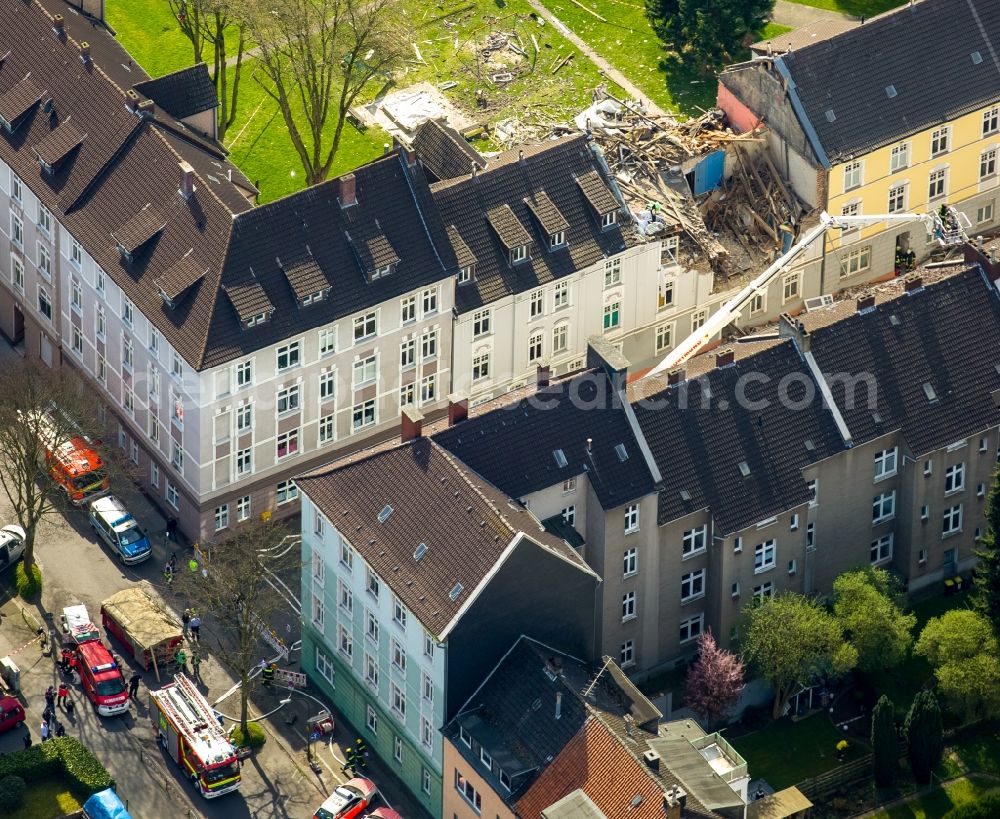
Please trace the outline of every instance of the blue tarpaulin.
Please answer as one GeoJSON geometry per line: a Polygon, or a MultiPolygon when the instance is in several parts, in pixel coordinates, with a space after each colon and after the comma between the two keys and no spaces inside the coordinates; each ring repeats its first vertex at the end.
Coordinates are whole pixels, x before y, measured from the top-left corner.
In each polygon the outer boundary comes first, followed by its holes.
{"type": "Polygon", "coordinates": [[[695,166],[694,175],[693,195],[698,196],[708,191],[716,189],[720,185],[724,173],[725,159],[725,152],[720,149],[707,155],[695,166]]]}
{"type": "Polygon", "coordinates": [[[94,794],[85,802],[83,807],[84,815],[90,819],[132,819],[118,795],[111,788],[94,794]]]}

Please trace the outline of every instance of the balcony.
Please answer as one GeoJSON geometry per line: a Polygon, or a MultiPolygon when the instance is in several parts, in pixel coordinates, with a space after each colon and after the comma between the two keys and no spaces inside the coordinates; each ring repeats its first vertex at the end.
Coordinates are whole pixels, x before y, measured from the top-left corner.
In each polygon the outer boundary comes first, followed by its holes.
{"type": "Polygon", "coordinates": [[[747,763],[733,747],[718,733],[715,733],[690,740],[691,744],[709,764],[714,771],[728,783],[732,783],[748,776],[747,763]]]}

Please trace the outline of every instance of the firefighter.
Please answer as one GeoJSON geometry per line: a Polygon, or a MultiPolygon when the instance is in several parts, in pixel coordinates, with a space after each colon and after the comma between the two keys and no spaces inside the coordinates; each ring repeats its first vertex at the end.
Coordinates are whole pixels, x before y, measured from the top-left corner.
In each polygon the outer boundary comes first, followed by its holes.
{"type": "Polygon", "coordinates": [[[345,764],[342,769],[345,772],[349,771],[353,774],[357,772],[358,763],[355,752],[352,746],[348,746],[345,750],[345,764]]]}
{"type": "Polygon", "coordinates": [[[367,747],[361,738],[357,738],[355,745],[355,750],[358,764],[361,768],[365,768],[367,765],[367,747]]]}
{"type": "Polygon", "coordinates": [[[275,669],[274,663],[270,663],[263,666],[261,674],[263,686],[269,689],[272,687],[274,679],[275,669]]]}

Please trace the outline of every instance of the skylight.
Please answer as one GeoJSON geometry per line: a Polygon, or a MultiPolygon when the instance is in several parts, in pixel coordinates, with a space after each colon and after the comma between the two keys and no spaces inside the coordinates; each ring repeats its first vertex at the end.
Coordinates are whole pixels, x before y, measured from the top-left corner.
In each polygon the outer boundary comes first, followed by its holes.
{"type": "Polygon", "coordinates": [[[420,561],[427,552],[428,548],[427,543],[421,542],[416,549],[413,554],[413,556],[416,561],[420,561]]]}
{"type": "Polygon", "coordinates": [[[738,467],[741,474],[744,478],[748,477],[751,473],[748,463],[744,461],[739,463],[738,467]]]}
{"type": "Polygon", "coordinates": [[[890,84],[891,85],[886,86],[885,90],[887,97],[891,99],[897,96],[897,92],[894,85],[890,84]]]}
{"type": "Polygon", "coordinates": [[[385,523],[387,519],[391,516],[394,510],[392,506],[387,504],[381,510],[378,515],[378,519],[379,523],[385,523]]]}
{"type": "Polygon", "coordinates": [[[623,443],[618,443],[615,448],[615,451],[618,457],[621,462],[625,462],[629,456],[627,451],[623,443]]]}
{"type": "Polygon", "coordinates": [[[561,448],[553,451],[553,456],[559,468],[563,468],[567,466],[568,462],[564,452],[561,448]]]}
{"type": "Polygon", "coordinates": [[[690,501],[691,497],[690,493],[686,490],[681,490],[680,493],[681,500],[686,503],[690,501]]]}
{"type": "Polygon", "coordinates": [[[463,587],[461,583],[456,583],[452,588],[449,593],[449,597],[451,601],[456,601],[463,591],[463,587]]]}
{"type": "Polygon", "coordinates": [[[977,65],[983,62],[982,54],[978,51],[973,51],[970,56],[971,56],[972,63],[977,65]]]}
{"type": "Polygon", "coordinates": [[[804,441],[804,445],[807,451],[811,452],[815,450],[815,445],[811,438],[804,441]]]}
{"type": "Polygon", "coordinates": [[[937,396],[935,391],[933,387],[929,382],[925,382],[922,386],[924,392],[926,397],[929,402],[933,402],[937,400],[937,396]]]}
{"type": "Polygon", "coordinates": [[[825,110],[825,116],[828,122],[834,122],[836,119],[836,115],[832,109],[825,110]]]}

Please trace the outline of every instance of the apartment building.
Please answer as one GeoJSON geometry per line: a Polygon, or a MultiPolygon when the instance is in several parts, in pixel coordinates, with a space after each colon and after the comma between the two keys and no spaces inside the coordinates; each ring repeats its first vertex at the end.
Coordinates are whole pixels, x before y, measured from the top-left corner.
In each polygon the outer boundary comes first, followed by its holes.
{"type": "Polygon", "coordinates": [[[744,816],[748,778],[746,764],[719,735],[686,737],[673,734],[674,724],[658,725],[662,714],[628,679],[609,656],[591,665],[523,635],[518,639],[444,729],[445,788],[441,816],[474,819],[479,816],[516,817],[617,817],[744,816]]]}
{"type": "MultiPolygon", "coordinates": [[[[997,225],[998,148],[1000,141],[1000,93],[997,88],[991,43],[1000,32],[1000,8],[983,0],[957,4],[941,0],[922,0],[902,6],[814,44],[727,68],[719,77],[718,103],[735,126],[744,131],[766,122],[769,154],[802,201],[833,214],[932,213],[943,204],[953,205],[968,217],[972,232],[985,231],[997,225]],[[933,48],[913,49],[913,43],[933,43],[933,48]]],[[[821,281],[820,293],[892,274],[897,249],[924,257],[934,243],[926,224],[881,222],[820,241],[802,267],[806,282],[821,281]]]]}
{"type": "Polygon", "coordinates": [[[304,621],[302,629],[302,667],[432,815],[440,816],[444,771],[441,728],[481,681],[483,669],[498,660],[522,631],[529,628],[551,642],[583,656],[594,657],[596,575],[565,542],[544,530],[533,514],[475,475],[432,440],[421,436],[419,415],[410,407],[404,414],[404,442],[392,441],[297,478],[303,496],[302,527],[304,621]]]}

